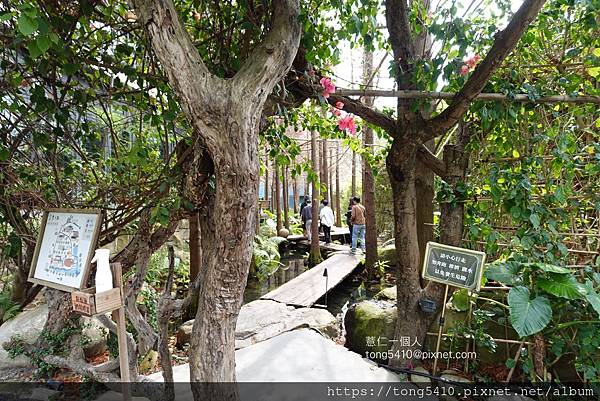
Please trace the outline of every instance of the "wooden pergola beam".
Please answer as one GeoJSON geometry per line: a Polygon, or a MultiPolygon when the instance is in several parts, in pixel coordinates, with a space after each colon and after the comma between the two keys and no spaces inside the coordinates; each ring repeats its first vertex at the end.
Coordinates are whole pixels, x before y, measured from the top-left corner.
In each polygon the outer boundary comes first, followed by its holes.
{"type": "MultiPolygon", "coordinates": [[[[499,93],[481,93],[475,97],[475,100],[490,101],[516,102],[545,103],[573,103],[582,104],[587,103],[596,104],[600,104],[600,96],[588,95],[581,95],[574,97],[566,95],[561,95],[543,96],[533,100],[527,94],[518,94],[511,96],[499,93]]],[[[388,90],[370,89],[366,90],[358,89],[350,89],[336,88],[336,95],[345,96],[390,97],[408,99],[433,99],[450,100],[454,98],[456,94],[455,92],[432,92],[412,90],[388,90]]]]}

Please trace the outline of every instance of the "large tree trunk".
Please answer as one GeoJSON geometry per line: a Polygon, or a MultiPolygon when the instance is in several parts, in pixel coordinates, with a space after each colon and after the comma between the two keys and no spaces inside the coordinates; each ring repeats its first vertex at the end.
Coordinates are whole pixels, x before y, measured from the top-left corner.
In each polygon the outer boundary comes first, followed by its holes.
{"type": "MultiPolygon", "coordinates": [[[[368,156],[373,154],[374,138],[373,128],[366,126],[363,132],[363,145],[368,154],[362,157],[362,192],[363,202],[365,209],[365,224],[366,231],[365,240],[366,244],[365,267],[371,272],[378,258],[377,239],[377,232],[375,206],[375,184],[373,171],[368,161],[368,156]]],[[[364,50],[363,59],[363,84],[368,87],[373,74],[373,53],[368,51],[364,50]]],[[[366,97],[362,100],[367,106],[372,107],[374,103],[374,97],[366,97]]]]}
{"type": "Polygon", "coordinates": [[[258,128],[263,107],[268,96],[290,67],[297,51],[301,35],[298,0],[279,0],[272,3],[273,8],[271,29],[233,78],[225,80],[217,77],[209,71],[181,21],[172,0],[133,0],[136,11],[151,41],[154,53],[174,90],[199,142],[205,147],[214,167],[214,196],[202,210],[201,219],[203,258],[198,308],[191,338],[189,361],[194,400],[235,400],[239,398],[235,386],[216,386],[216,382],[235,382],[235,326],[242,300],[252,253],[257,213],[259,173],[258,150],[258,128]]]}
{"type": "MultiPolygon", "coordinates": [[[[395,237],[395,243],[398,260],[396,273],[397,287],[397,298],[398,316],[395,334],[396,339],[407,337],[411,338],[411,345],[416,338],[420,344],[424,344],[427,329],[433,317],[425,314],[419,309],[418,302],[422,293],[420,282],[420,259],[417,232],[416,199],[415,181],[416,177],[416,158],[417,144],[408,139],[403,141],[394,141],[390,152],[387,158],[387,167],[394,197],[395,237]]],[[[391,349],[399,354],[389,362],[394,366],[406,366],[412,361],[406,356],[411,356],[409,351],[421,348],[416,344],[409,347],[402,346],[398,340],[391,349]]],[[[407,133],[403,136],[410,138],[411,133],[407,133]]]]}
{"type": "MultiPolygon", "coordinates": [[[[419,157],[417,160],[416,178],[417,214],[418,239],[420,252],[421,263],[422,265],[427,242],[434,240],[434,228],[433,224],[434,206],[434,174],[423,162],[419,157]]],[[[433,140],[423,146],[433,149],[433,140]]]]}

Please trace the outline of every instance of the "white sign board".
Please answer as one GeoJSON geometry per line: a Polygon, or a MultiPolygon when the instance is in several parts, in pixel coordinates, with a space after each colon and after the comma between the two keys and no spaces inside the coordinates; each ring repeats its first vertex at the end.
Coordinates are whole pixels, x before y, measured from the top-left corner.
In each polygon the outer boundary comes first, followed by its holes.
{"type": "Polygon", "coordinates": [[[52,209],[45,212],[33,260],[29,281],[46,286],[68,291],[82,289],[86,284],[89,273],[90,264],[96,245],[102,216],[99,210],[52,209]]]}

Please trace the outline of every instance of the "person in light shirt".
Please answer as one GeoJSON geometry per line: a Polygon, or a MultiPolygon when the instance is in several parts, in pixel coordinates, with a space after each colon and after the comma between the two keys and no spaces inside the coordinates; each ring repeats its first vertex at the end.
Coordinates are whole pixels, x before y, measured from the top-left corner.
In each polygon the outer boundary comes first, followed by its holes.
{"type": "Polygon", "coordinates": [[[331,242],[331,228],[334,223],[334,215],[332,209],[328,205],[328,201],[323,199],[322,203],[322,207],[320,211],[320,219],[323,230],[326,244],[331,242]]]}

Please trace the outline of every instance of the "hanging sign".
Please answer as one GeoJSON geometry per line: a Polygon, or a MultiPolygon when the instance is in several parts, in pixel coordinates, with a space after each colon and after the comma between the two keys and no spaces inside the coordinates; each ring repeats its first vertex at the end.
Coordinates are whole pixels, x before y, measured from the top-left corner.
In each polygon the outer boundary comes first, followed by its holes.
{"type": "Polygon", "coordinates": [[[457,287],[478,291],[480,287],[483,270],[483,266],[485,262],[485,253],[477,251],[445,245],[433,242],[428,242],[425,255],[422,277],[429,280],[457,287]]]}

